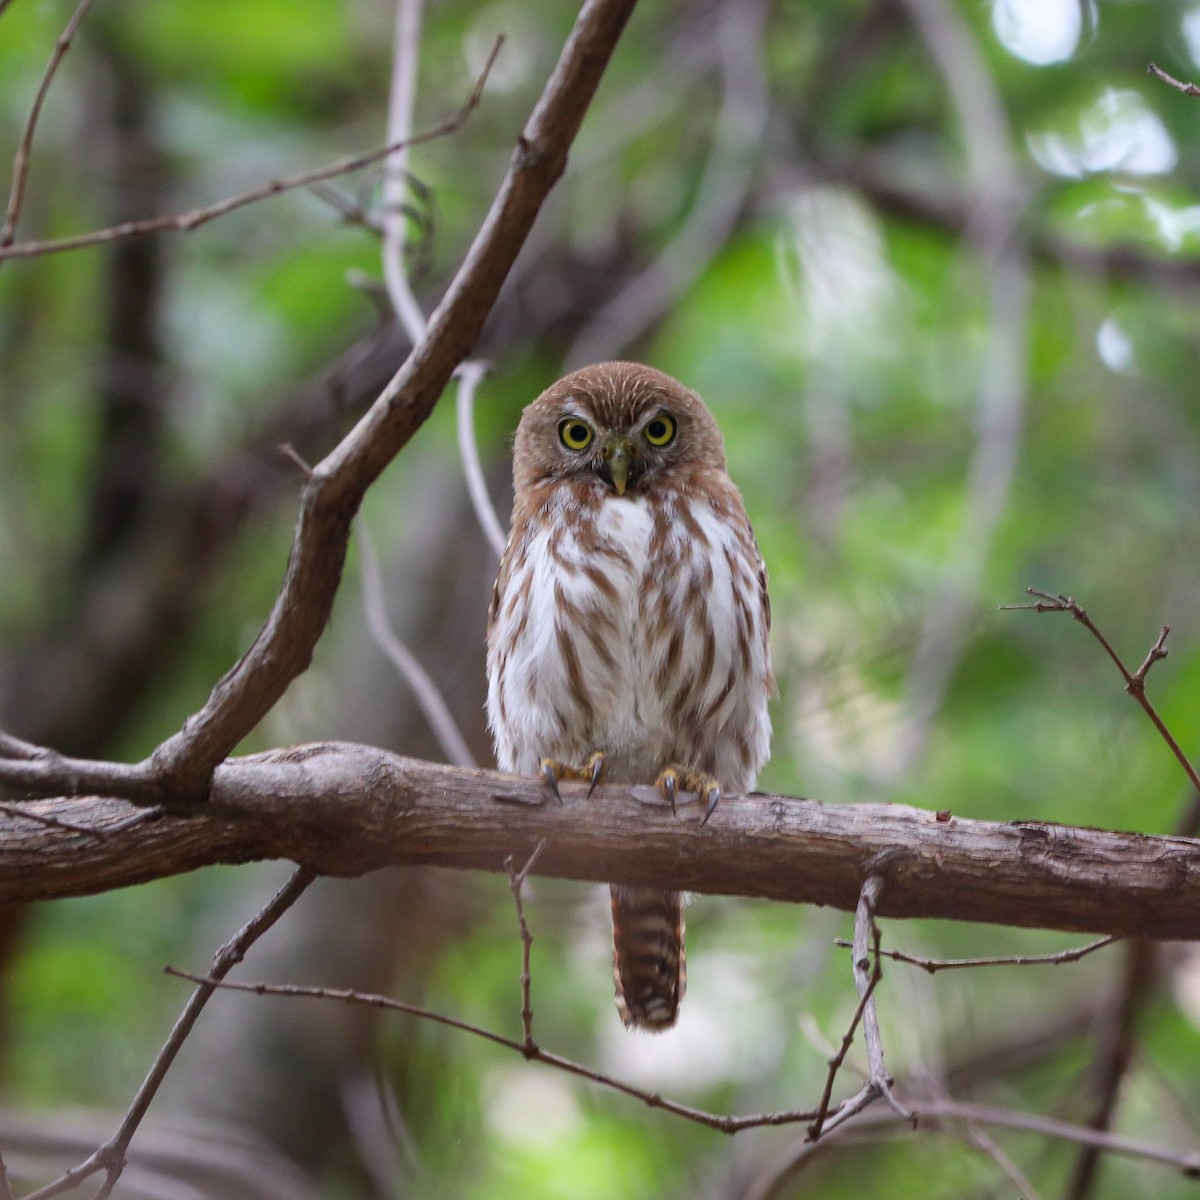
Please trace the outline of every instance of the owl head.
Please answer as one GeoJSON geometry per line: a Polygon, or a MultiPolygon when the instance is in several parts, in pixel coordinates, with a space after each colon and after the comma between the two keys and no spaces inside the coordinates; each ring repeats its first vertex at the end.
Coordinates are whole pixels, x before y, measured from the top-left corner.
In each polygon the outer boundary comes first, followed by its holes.
{"type": "Polygon", "coordinates": [[[663,372],[637,363],[609,362],[586,367],[561,378],[525,409],[516,434],[514,449],[514,483],[518,493],[548,482],[581,481],[601,492],[620,496],[641,494],[661,486],[691,482],[702,487],[703,477],[713,471],[724,472],[726,463],[721,432],[700,397],[663,372]]]}

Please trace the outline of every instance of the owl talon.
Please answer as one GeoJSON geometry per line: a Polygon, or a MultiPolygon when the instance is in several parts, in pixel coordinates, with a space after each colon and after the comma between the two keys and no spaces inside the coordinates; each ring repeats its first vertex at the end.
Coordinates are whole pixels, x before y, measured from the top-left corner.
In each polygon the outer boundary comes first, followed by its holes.
{"type": "Polygon", "coordinates": [[[543,781],[552,793],[557,803],[561,806],[563,802],[558,786],[559,764],[549,759],[542,759],[540,766],[540,771],[543,781]]]}
{"type": "Polygon", "coordinates": [[[673,765],[665,768],[660,772],[656,782],[657,789],[672,807],[672,813],[676,813],[676,800],[679,792],[693,792],[705,805],[705,812],[701,824],[706,824],[721,799],[721,789],[717,779],[703,772],[691,771],[673,765]]]}
{"type": "Polygon", "coordinates": [[[659,788],[671,807],[672,815],[676,815],[676,798],[678,786],[678,775],[673,769],[669,768],[660,773],[658,784],[659,788]]]}
{"type": "Polygon", "coordinates": [[[583,766],[572,766],[547,757],[540,760],[540,774],[544,782],[553,794],[559,804],[564,803],[558,785],[561,780],[574,780],[588,783],[587,799],[591,797],[596,787],[605,780],[606,762],[603,752],[596,751],[589,756],[583,766]]]}
{"type": "Polygon", "coordinates": [[[590,756],[587,764],[590,768],[590,782],[586,798],[590,799],[596,787],[603,782],[606,771],[606,761],[603,753],[597,751],[590,756]]]}

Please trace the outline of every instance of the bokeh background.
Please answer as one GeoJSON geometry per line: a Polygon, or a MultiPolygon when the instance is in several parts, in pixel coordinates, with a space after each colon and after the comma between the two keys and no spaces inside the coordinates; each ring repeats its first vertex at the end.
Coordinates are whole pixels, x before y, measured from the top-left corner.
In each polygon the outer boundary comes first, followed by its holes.
{"type": "MultiPolygon", "coordinates": [[[[716,414],[771,572],[779,696],[766,788],[831,801],[892,800],[989,820],[1029,818],[1162,833],[1187,827],[1192,800],[1182,774],[1095,643],[1067,617],[998,610],[1030,585],[1077,596],[1133,668],[1169,623],[1171,656],[1152,670],[1150,692],[1184,748],[1200,752],[1200,103],[1146,74],[1151,60],[1184,79],[1200,74],[1200,5],[1142,0],[694,0],[640,6],[478,351],[492,369],[476,395],[476,439],[502,523],[508,512],[508,444],[522,406],[567,368],[608,357],[642,358],[700,390],[716,414]]],[[[0,727],[75,754],[137,759],[180,725],[256,633],[283,574],[300,481],[280,442],[313,460],[334,444],[407,352],[381,281],[379,167],[241,209],[199,229],[0,264],[0,727]]],[[[175,1068],[120,1196],[523,1197],[1007,1197],[1013,1182],[970,1137],[877,1130],[836,1142],[789,1174],[803,1127],[722,1137],[445,1028],[330,1005],[234,996],[214,1002],[175,1068]]],[[[197,206],[384,141],[395,11],[363,0],[101,0],[86,19],[50,93],[37,135],[19,239],[52,237],[197,206]]],[[[812,1105],[855,1004],[842,913],[701,896],[688,908],[690,988],[678,1030],[657,1039],[625,1033],[612,1009],[606,890],[538,880],[530,895],[536,1028],[543,1045],[701,1107],[741,1112],[812,1105]]],[[[201,967],[287,873],[270,865],[209,871],[107,895],[3,911],[0,930],[0,1144],[13,1176],[31,1182],[84,1155],[124,1109],[187,994],[161,966],[201,967]]],[[[1121,1133],[1183,1148],[1200,1144],[1200,962],[1180,946],[1149,961],[1116,948],[1069,966],[927,974],[891,964],[878,993],[889,1065],[910,1094],[954,1096],[1088,1123],[1103,1103],[1113,1045],[1128,1050],[1110,1119],[1121,1133]]],[[[243,976],[378,989],[519,1036],[520,942],[503,876],[397,870],[317,887],[256,950],[243,976]]],[[[576,12],[574,4],[438,0],[423,13],[416,128],[460,107],[499,32],[507,37],[479,108],[459,132],[413,150],[405,202],[412,287],[428,311],[468,246],[576,12]]],[[[439,686],[478,762],[491,762],[482,716],[484,612],[496,561],[467,499],[450,398],[370,493],[365,512],[394,628],[439,686]]],[[[410,689],[367,629],[356,553],[316,661],[244,749],[337,736],[443,758],[410,689]]],[[[1044,1196],[1175,1197],[1196,1188],[1171,1169],[1128,1158],[1085,1167],[1076,1148],[1027,1134],[992,1134],[1044,1196]]],[[[0,162],[8,162],[69,3],[13,0],[0,5],[0,162]]],[[[1071,939],[1002,927],[888,923],[885,944],[933,956],[1050,952],[1071,939]]]]}

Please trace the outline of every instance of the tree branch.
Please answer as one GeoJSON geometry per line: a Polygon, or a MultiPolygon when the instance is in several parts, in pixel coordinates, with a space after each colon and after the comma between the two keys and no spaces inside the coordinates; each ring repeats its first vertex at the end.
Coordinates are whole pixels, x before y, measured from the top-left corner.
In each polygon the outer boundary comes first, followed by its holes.
{"type": "MultiPolygon", "coordinates": [[[[649,790],[605,784],[585,803],[583,786],[563,785],[566,805],[547,804],[545,786],[536,780],[432,764],[349,743],[322,743],[229,760],[216,770],[209,805],[128,825],[129,805],[117,799],[57,797],[27,804],[32,812],[96,829],[103,837],[27,821],[0,821],[0,902],[93,893],[214,864],[283,857],[327,874],[353,876],[390,864],[427,864],[501,872],[509,855],[522,862],[544,837],[538,875],[820,904],[854,912],[864,879],[877,874],[887,883],[877,911],[882,918],[938,918],[1094,933],[1172,939],[1200,937],[1200,841],[1025,821],[1008,824],[953,818],[898,804],[833,805],[766,793],[724,798],[706,826],[700,803],[681,804],[678,817],[646,798],[649,790]]],[[[39,764],[18,762],[13,771],[39,764]]]]}
{"type": "Polygon", "coordinates": [[[313,471],[304,488],[287,572],[270,616],[247,653],[215,686],[206,705],[144,762],[124,769],[116,791],[129,796],[137,788],[152,803],[167,795],[186,804],[205,799],[213,770],[278,701],[291,681],[305,670],[328,619],[341,577],[351,525],[365,492],[429,416],[456,367],[470,351],[547,195],[564,170],[569,149],[635,0],[587,0],[558,62],[520,138],[507,175],[465,261],[431,319],[424,338],[352,431],[313,471]]]}
{"type": "Polygon", "coordinates": [[[59,65],[66,54],[82,21],[94,0],[81,0],[64,30],[57,40],[39,85],[24,127],[14,160],[12,179],[3,226],[0,230],[0,249],[6,248],[12,243],[24,200],[26,183],[30,166],[34,138],[41,111],[59,65]]]}
{"type": "Polygon", "coordinates": [[[462,127],[481,100],[483,89],[500,46],[498,41],[464,106],[428,130],[391,140],[374,149],[345,156],[324,166],[271,180],[241,193],[186,212],[130,220],[100,229],[51,239],[20,242],[0,241],[0,260],[37,257],[170,231],[189,232],[239,209],[299,188],[311,187],[331,179],[356,172],[379,161],[403,154],[412,146],[450,135],[462,127]]]}
{"type": "Polygon", "coordinates": [[[256,916],[216,952],[209,975],[200,980],[155,1059],[115,1133],[84,1161],[55,1180],[27,1196],[25,1200],[45,1200],[75,1187],[80,1181],[101,1170],[106,1172],[105,1181],[97,1194],[97,1200],[106,1200],[125,1168],[129,1145],[170,1068],[208,1001],[225,976],[242,961],[249,947],[271,928],[313,881],[314,873],[301,867],[256,916]]]}

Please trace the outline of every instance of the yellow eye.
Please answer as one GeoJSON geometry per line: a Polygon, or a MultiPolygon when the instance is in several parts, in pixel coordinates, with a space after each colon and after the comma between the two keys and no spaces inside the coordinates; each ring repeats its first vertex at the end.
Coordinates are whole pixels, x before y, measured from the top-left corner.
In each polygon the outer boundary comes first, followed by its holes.
{"type": "Polygon", "coordinates": [[[584,421],[569,418],[561,421],[558,428],[561,442],[568,448],[575,451],[580,451],[584,449],[592,442],[594,434],[592,430],[584,421]]]}
{"type": "Polygon", "coordinates": [[[647,424],[644,431],[646,439],[652,446],[661,447],[670,443],[676,435],[676,424],[670,415],[664,412],[657,415],[647,424]]]}

